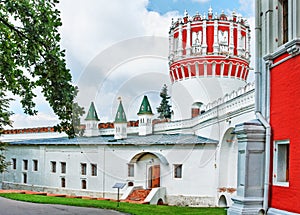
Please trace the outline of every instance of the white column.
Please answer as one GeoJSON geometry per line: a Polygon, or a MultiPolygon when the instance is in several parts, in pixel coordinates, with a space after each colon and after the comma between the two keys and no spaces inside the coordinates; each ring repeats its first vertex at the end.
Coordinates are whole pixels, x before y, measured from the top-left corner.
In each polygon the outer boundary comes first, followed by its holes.
{"type": "Polygon", "coordinates": [[[178,57],[179,57],[181,58],[183,54],[183,47],[182,42],[183,44],[182,33],[182,23],[180,19],[179,22],[179,29],[178,44],[178,50],[177,48],[178,57]]]}
{"type": "Polygon", "coordinates": [[[248,29],[246,29],[246,38],[245,36],[246,44],[246,54],[245,52],[246,59],[249,59],[250,57],[250,41],[251,37],[250,33],[248,29]]]}
{"type": "Polygon", "coordinates": [[[241,56],[241,49],[242,51],[241,44],[241,35],[242,37],[241,32],[241,27],[239,22],[238,21],[237,28],[237,55],[240,56],[241,56]]]}
{"type": "Polygon", "coordinates": [[[187,34],[186,49],[186,55],[189,56],[191,55],[191,21],[188,21],[187,24],[187,34]]]}
{"type": "Polygon", "coordinates": [[[293,11],[294,9],[293,0],[288,0],[288,40],[292,40],[293,38],[293,29],[294,31],[293,21],[297,21],[295,20],[293,20],[293,11]]]}
{"type": "Polygon", "coordinates": [[[293,9],[294,7],[293,14],[293,20],[294,20],[293,24],[294,38],[300,37],[300,28],[298,27],[300,24],[300,16],[298,11],[300,11],[300,2],[298,0],[294,0],[293,9]]]}
{"type": "Polygon", "coordinates": [[[202,38],[202,47],[201,45],[202,49],[202,54],[205,55],[207,54],[207,39],[206,41],[207,36],[205,35],[207,35],[206,31],[207,25],[206,20],[203,20],[203,28],[202,33],[203,31],[202,38]]]}
{"type": "Polygon", "coordinates": [[[175,70],[176,70],[177,80],[180,80],[178,69],[178,67],[176,67],[175,70]]]}
{"type": "Polygon", "coordinates": [[[174,31],[173,27],[170,31],[169,36],[169,60],[172,61],[173,61],[174,55],[174,31]]]}
{"type": "Polygon", "coordinates": [[[233,22],[234,21],[230,22],[230,31],[229,46],[229,54],[232,55],[234,54],[234,37],[233,33],[234,35],[234,29],[233,22]]]}
{"type": "Polygon", "coordinates": [[[218,36],[218,20],[215,20],[214,23],[214,40],[213,49],[214,55],[217,55],[219,52],[218,36]]]}
{"type": "Polygon", "coordinates": [[[290,14],[292,22],[292,27],[291,31],[292,31],[290,40],[294,39],[300,36],[300,31],[299,33],[300,28],[298,27],[300,23],[299,22],[299,9],[300,7],[299,2],[300,4],[299,0],[292,0],[291,5],[292,3],[292,6],[288,6],[289,10],[291,7],[291,11],[288,11],[288,14],[290,14]],[[297,17],[298,15],[298,19],[297,17]]]}
{"type": "Polygon", "coordinates": [[[176,80],[174,75],[174,71],[172,70],[170,70],[171,81],[172,79],[174,83],[176,80]]]}

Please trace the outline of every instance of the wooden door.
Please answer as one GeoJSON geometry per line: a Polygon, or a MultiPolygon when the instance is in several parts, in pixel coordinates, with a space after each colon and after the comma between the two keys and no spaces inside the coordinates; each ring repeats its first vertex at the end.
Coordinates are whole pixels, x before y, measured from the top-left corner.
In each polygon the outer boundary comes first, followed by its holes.
{"type": "Polygon", "coordinates": [[[161,187],[160,186],[160,165],[155,165],[151,167],[152,169],[152,177],[151,188],[161,187]]]}

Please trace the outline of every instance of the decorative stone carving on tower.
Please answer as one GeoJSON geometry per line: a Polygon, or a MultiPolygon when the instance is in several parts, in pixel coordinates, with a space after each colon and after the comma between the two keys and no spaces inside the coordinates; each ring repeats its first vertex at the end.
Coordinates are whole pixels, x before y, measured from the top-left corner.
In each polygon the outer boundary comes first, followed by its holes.
{"type": "Polygon", "coordinates": [[[89,108],[89,110],[85,119],[86,128],[85,129],[84,136],[88,136],[89,137],[93,136],[97,136],[99,135],[98,122],[101,120],[99,120],[95,106],[93,102],[91,102],[91,104],[89,108]]]}
{"type": "Polygon", "coordinates": [[[114,139],[126,139],[127,137],[127,123],[126,114],[125,114],[121,99],[121,98],[118,99],[120,100],[119,104],[115,118],[114,125],[114,130],[115,128],[114,135],[114,139]]]}
{"type": "Polygon", "coordinates": [[[147,96],[145,95],[143,98],[138,114],[139,120],[139,134],[140,136],[144,136],[150,134],[152,134],[153,127],[152,122],[152,117],[153,115],[151,107],[147,96]]]}
{"type": "Polygon", "coordinates": [[[200,31],[196,32],[193,32],[192,35],[192,42],[193,42],[192,46],[193,54],[201,54],[202,52],[201,46],[202,42],[202,32],[200,31]]]}
{"type": "Polygon", "coordinates": [[[250,30],[249,26],[244,18],[236,16],[235,12],[230,15],[226,15],[223,10],[220,14],[213,13],[213,9],[210,7],[207,14],[200,15],[199,13],[191,17],[186,10],[183,18],[179,18],[176,22],[172,22],[169,33],[169,40],[171,44],[169,46],[169,74],[171,78],[172,86],[172,95],[174,114],[174,120],[178,120],[190,118],[190,112],[192,104],[199,101],[205,104],[212,102],[226,94],[245,86],[249,71],[249,63],[250,58],[249,51],[250,30]]]}

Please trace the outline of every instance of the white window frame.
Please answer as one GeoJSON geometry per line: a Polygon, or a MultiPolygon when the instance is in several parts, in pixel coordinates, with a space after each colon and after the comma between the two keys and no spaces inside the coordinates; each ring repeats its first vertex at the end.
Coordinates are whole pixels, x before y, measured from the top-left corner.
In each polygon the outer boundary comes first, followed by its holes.
{"type": "Polygon", "coordinates": [[[83,175],[87,175],[87,164],[85,163],[80,163],[80,174],[83,175]]]}
{"type": "Polygon", "coordinates": [[[91,163],[91,176],[97,176],[98,174],[98,168],[96,163],[91,163]]]}
{"type": "Polygon", "coordinates": [[[182,179],[183,177],[183,164],[173,164],[173,178],[176,179],[182,179]],[[180,175],[177,175],[176,170],[177,172],[177,168],[180,168],[180,175]]]}
{"type": "Polygon", "coordinates": [[[38,161],[37,159],[34,159],[32,160],[33,164],[32,168],[34,172],[37,172],[39,168],[37,167],[39,166],[38,161]]]}
{"type": "Polygon", "coordinates": [[[50,169],[51,167],[50,172],[52,173],[56,173],[57,172],[57,168],[56,161],[50,161],[50,169]]]}
{"type": "Polygon", "coordinates": [[[127,176],[130,177],[134,177],[134,174],[135,168],[133,163],[128,163],[127,166],[127,176]]]}
{"type": "Polygon", "coordinates": [[[12,158],[12,170],[16,170],[17,168],[17,159],[16,158],[12,158]]]}
{"type": "MultiPolygon", "coordinates": [[[[273,158],[273,185],[279,186],[283,186],[288,187],[289,185],[289,181],[278,181],[278,150],[279,150],[278,146],[281,145],[286,145],[290,146],[290,141],[288,140],[277,140],[279,141],[274,141],[274,148],[273,153],[274,151],[273,158]]],[[[289,162],[289,160],[286,161],[289,162]]],[[[286,159],[288,159],[287,157],[286,159]]]]}

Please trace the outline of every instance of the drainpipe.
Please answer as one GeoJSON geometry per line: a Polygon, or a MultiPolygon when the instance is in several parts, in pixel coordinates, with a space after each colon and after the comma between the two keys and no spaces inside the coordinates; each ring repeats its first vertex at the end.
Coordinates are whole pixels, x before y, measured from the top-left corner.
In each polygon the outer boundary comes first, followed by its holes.
{"type": "MultiPolygon", "coordinates": [[[[261,0],[255,0],[255,17],[256,15],[255,23],[255,27],[256,45],[255,43],[256,58],[255,84],[255,89],[256,93],[255,98],[255,104],[256,102],[255,111],[256,117],[263,125],[266,129],[265,157],[265,166],[264,185],[263,208],[265,215],[268,209],[269,193],[270,161],[270,151],[271,133],[271,129],[270,125],[266,119],[261,113],[263,104],[262,97],[262,81],[263,83],[262,72],[263,68],[262,65],[262,49],[261,45],[262,43],[262,31],[261,27],[262,23],[261,8],[261,0]]],[[[270,84],[269,79],[269,67],[267,67],[266,75],[267,74],[266,81],[264,78],[264,83],[267,85],[266,90],[267,100],[265,109],[267,114],[268,119],[270,106],[269,100],[270,92],[268,89],[270,84]]]]}
{"type": "Polygon", "coordinates": [[[102,189],[103,195],[102,195],[104,199],[105,197],[105,176],[106,172],[104,171],[106,171],[105,166],[105,160],[106,158],[105,153],[106,153],[105,149],[106,145],[104,145],[103,150],[103,173],[102,178],[103,176],[102,181],[102,189]]]}
{"type": "Polygon", "coordinates": [[[265,167],[264,184],[264,188],[263,207],[265,215],[268,209],[268,205],[269,197],[268,199],[269,190],[269,186],[270,168],[270,151],[271,133],[271,129],[270,125],[260,112],[256,112],[256,116],[257,118],[263,125],[266,129],[266,134],[265,153],[265,167]]]}

